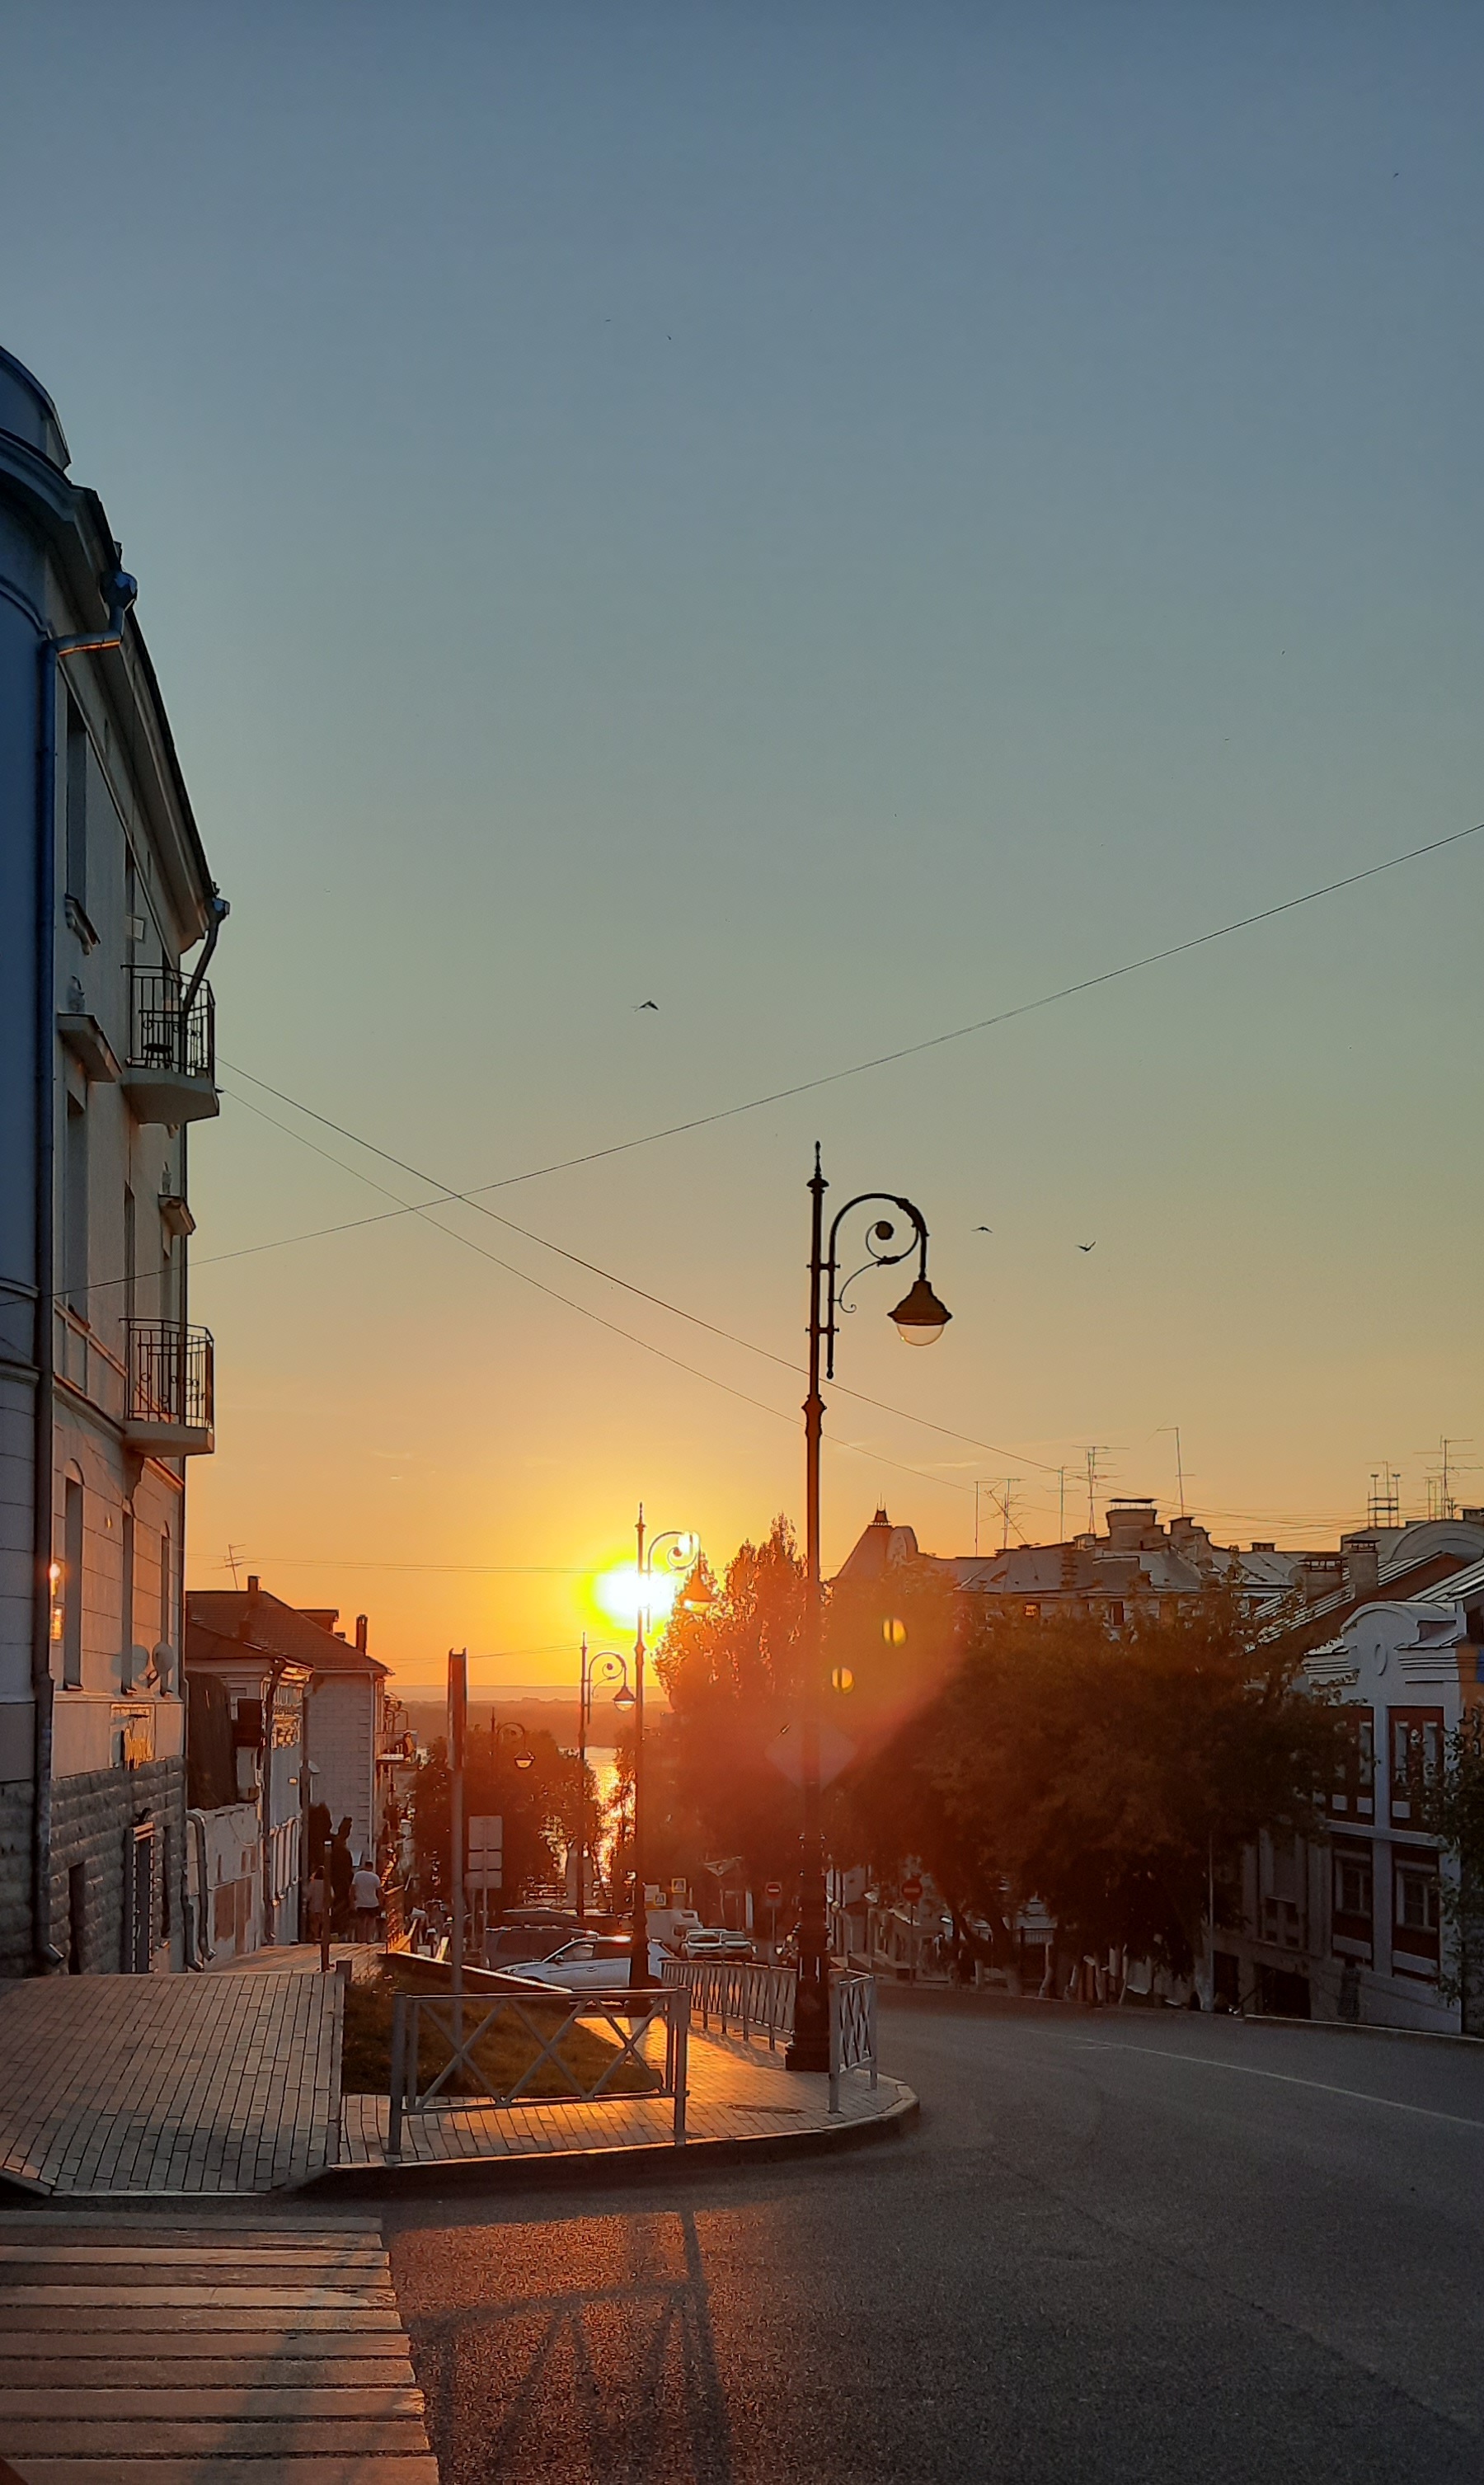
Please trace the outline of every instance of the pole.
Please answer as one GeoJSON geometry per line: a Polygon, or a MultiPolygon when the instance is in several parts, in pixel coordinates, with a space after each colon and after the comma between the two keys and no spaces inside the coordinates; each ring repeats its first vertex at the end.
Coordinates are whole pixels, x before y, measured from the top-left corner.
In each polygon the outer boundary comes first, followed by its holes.
{"type": "Polygon", "coordinates": [[[467,1651],[449,1652],[448,1707],[451,1775],[451,1851],[453,1881],[453,1924],[451,1952],[451,1978],[454,2044],[462,2043],[462,2007],[465,1931],[464,1780],[467,1717],[467,1651]]]}
{"type": "Polygon", "coordinates": [[[587,1638],[585,1632],[581,1640],[579,1725],[577,1914],[580,1924],[586,1912],[585,1901],[588,1843],[588,1812],[586,1775],[586,1757],[590,1693],[590,1667],[587,1638]]]}
{"type": "Polygon", "coordinates": [[[786,2060],[790,2069],[826,2072],[830,2069],[830,2009],[820,1772],[821,1563],[820,1537],[820,1461],[824,1403],[820,1392],[821,1299],[825,1273],[823,1214],[826,1184],[816,1141],[814,1170],[809,1186],[811,1197],[809,1395],[805,1403],[806,1464],[806,1576],[801,1658],[800,1703],[803,1823],[800,1887],[801,1908],[793,2037],[786,2060]]]}
{"type": "Polygon", "coordinates": [[[645,1670],[645,1631],[646,1527],[643,1504],[639,1506],[636,1527],[639,1600],[636,1619],[633,1799],[630,1855],[633,1877],[633,1902],[630,1988],[646,1987],[649,1982],[647,1934],[642,1834],[642,1785],[645,1670]]]}

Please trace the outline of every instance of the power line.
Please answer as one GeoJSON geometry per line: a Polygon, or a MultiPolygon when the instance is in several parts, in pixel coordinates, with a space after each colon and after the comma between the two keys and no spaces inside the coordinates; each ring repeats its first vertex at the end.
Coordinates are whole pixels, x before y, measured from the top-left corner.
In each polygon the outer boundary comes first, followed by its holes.
{"type": "MultiPolygon", "coordinates": [[[[799,1097],[986,1031],[1277,918],[1484,833],[1482,821],[1205,932],[976,1021],[750,1100],[485,1185],[456,1196],[463,1199],[584,1166],[799,1097]]],[[[284,1101],[292,1102],[250,1073],[237,1071],[284,1101]]],[[[236,1067],[221,1057],[226,1068],[236,1067]]]]}

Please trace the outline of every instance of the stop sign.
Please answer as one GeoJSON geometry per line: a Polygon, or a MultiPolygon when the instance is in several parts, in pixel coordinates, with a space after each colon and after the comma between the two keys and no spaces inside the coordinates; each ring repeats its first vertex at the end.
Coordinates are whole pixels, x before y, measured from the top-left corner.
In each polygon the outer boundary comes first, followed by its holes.
{"type": "Polygon", "coordinates": [[[771,1902],[775,1902],[783,1898],[783,1886],[781,1882],[775,1880],[767,1882],[764,1886],[764,1898],[771,1902]]]}
{"type": "Polygon", "coordinates": [[[904,1899],[910,1904],[916,1905],[921,1899],[923,1894],[923,1885],[920,1877],[914,1876],[903,1881],[901,1885],[901,1893],[904,1899]]]}

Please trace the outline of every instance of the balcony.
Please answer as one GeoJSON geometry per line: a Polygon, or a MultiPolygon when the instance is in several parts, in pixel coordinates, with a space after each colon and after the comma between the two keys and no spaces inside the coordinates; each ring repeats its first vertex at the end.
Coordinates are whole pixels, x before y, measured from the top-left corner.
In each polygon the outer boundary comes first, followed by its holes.
{"type": "Polygon", "coordinates": [[[167,1458],[211,1455],[214,1450],[214,1348],[210,1333],[203,1327],[182,1328],[171,1323],[134,1321],[127,1324],[127,1395],[124,1426],[124,1446],[140,1455],[167,1458]]]}
{"type": "Polygon", "coordinates": [[[202,983],[187,1012],[184,1006],[188,984],[177,969],[130,969],[129,1052],[121,1082],[132,1111],[140,1123],[174,1127],[218,1115],[220,1107],[214,1065],[214,1006],[209,985],[202,983]]]}

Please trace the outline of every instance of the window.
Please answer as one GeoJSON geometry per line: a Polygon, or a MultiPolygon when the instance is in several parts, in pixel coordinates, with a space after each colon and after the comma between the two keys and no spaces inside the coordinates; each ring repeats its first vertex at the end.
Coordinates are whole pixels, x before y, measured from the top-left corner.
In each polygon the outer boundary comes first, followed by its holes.
{"type": "Polygon", "coordinates": [[[1332,1851],[1332,1951],[1336,1957],[1371,1964],[1374,1956],[1374,1878],[1372,1851],[1368,1843],[1336,1839],[1332,1851]]]}
{"type": "Polygon", "coordinates": [[[170,1532],[167,1527],[161,1535],[159,1579],[159,1640],[172,1647],[175,1643],[172,1629],[173,1614],[173,1555],[170,1532]]]}
{"type": "Polygon", "coordinates": [[[1397,1853],[1393,1859],[1393,1909],[1392,1964],[1394,1972],[1428,1977],[1436,1975],[1440,1952],[1440,1895],[1437,1866],[1432,1858],[1397,1853]]]}
{"type": "Polygon", "coordinates": [[[87,791],[89,750],[87,733],[75,705],[69,699],[67,705],[66,794],[66,892],[86,914],[87,896],[87,791]]]}
{"type": "Polygon", "coordinates": [[[89,1311],[88,1148],[87,1113],[83,1103],[68,1095],[64,1161],[63,1235],[66,1295],[70,1311],[85,1320],[89,1311]]]}
{"type": "Polygon", "coordinates": [[[137,1235],[136,1202],[132,1188],[126,1186],[124,1194],[124,1318],[130,1323],[136,1316],[137,1235]]]}
{"type": "Polygon", "coordinates": [[[1342,1719],[1343,1740],[1329,1796],[1331,1816],[1370,1820],[1374,1815],[1374,1721],[1371,1709],[1353,1709],[1342,1719]]]}
{"type": "Polygon", "coordinates": [[[133,1511],[125,1506],[122,1515],[121,1641],[121,1690],[127,1691],[133,1687],[134,1664],[135,1579],[135,1520],[133,1511]]]}
{"type": "Polygon", "coordinates": [[[1436,1782],[1441,1764],[1443,1728],[1441,1708],[1391,1709],[1388,1713],[1390,1755],[1390,1818],[1394,1823],[1420,1826],[1425,1791],[1436,1782]]]}
{"type": "Polygon", "coordinates": [[[1346,1853],[1337,1853],[1334,1862],[1334,1909],[1336,1914],[1369,1919],[1373,1904],[1372,1870],[1369,1858],[1346,1853]]]}
{"type": "Polygon", "coordinates": [[[83,1627],[84,1489],[80,1480],[69,1476],[65,1486],[63,1590],[63,1686],[78,1688],[82,1684],[83,1627]]]}

